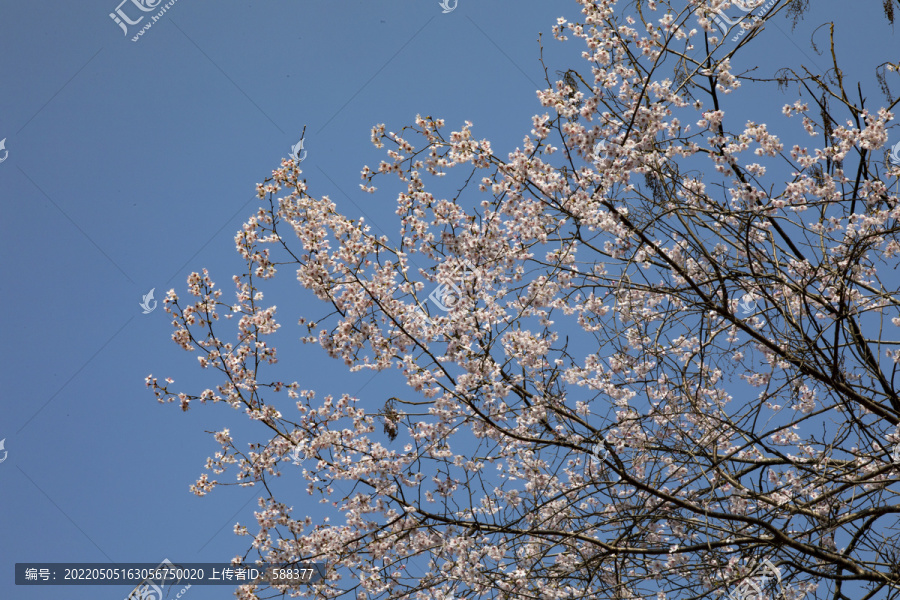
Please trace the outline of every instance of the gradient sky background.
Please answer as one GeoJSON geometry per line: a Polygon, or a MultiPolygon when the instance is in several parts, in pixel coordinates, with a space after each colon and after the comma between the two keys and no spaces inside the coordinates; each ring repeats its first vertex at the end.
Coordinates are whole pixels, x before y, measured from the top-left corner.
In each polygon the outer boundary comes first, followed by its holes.
{"type": "MultiPolygon", "coordinates": [[[[144,386],[145,376],[174,377],[177,388],[197,392],[218,381],[171,341],[172,326],[161,302],[171,287],[184,299],[188,273],[206,268],[232,301],[230,277],[244,268],[233,244],[234,233],[256,209],[255,184],[271,174],[307,125],[303,169],[313,196],[329,195],[346,214],[365,215],[375,231],[398,238],[393,194],[360,192],[360,170],[385,156],[369,143],[371,126],[381,122],[396,132],[419,114],[445,118],[448,132],[472,120],[476,139],[491,138],[495,154],[505,157],[531,129],[531,115],[543,113],[534,90],[544,86],[537,39],[542,31],[548,72],[574,67],[585,73],[578,40],[563,44],[552,39],[551,28],[559,15],[577,21],[579,7],[572,1],[522,0],[513,2],[461,0],[453,12],[443,15],[437,0],[209,2],[179,0],[136,44],[108,17],[120,0],[91,0],[87,2],[6,2],[0,10],[0,139],[6,137],[7,161],[0,163],[3,329],[0,432],[9,456],[0,466],[0,599],[124,599],[130,587],[14,587],[15,562],[225,562],[247,550],[250,542],[231,533],[235,521],[255,532],[256,489],[228,487],[199,499],[188,490],[218,446],[206,430],[250,431],[245,415],[226,406],[197,405],[184,414],[174,404],[161,406],[144,386]],[[157,309],[144,315],[138,302],[154,287],[157,309]]],[[[870,75],[896,41],[877,1],[856,3],[816,0],[815,12],[793,32],[783,16],[770,23],[742,63],[770,76],[786,57],[820,71],[829,63],[809,48],[810,31],[831,14],[842,22],[838,44],[849,78],[867,81],[871,105],[881,104],[870,75]]],[[[290,378],[323,395],[349,393],[382,405],[387,397],[403,393],[394,374],[352,374],[315,347],[289,348],[301,333],[292,314],[323,315],[326,309],[297,285],[290,268],[279,277],[278,316],[283,328],[273,340],[290,378]]],[[[753,108],[756,122],[777,118],[788,97],[744,96],[736,100],[753,108]]],[[[192,587],[183,599],[231,598],[231,587],[192,587]]],[[[294,506],[319,514],[298,473],[294,506]]]]}

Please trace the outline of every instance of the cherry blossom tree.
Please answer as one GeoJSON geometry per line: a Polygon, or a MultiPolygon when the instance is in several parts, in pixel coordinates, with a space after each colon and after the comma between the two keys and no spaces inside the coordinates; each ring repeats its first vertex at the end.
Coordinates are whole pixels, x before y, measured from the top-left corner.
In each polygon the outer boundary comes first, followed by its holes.
{"type": "Polygon", "coordinates": [[[899,166],[888,159],[897,62],[879,66],[879,106],[863,94],[832,41],[840,14],[816,41],[832,68],[822,73],[801,62],[741,71],[766,24],[805,4],[781,0],[733,26],[747,32],[734,44],[714,21],[722,2],[579,0],[580,18],[553,26],[556,41],[583,45],[582,59],[536,93],[542,107],[520,145],[501,158],[470,122],[447,135],[443,119],[420,116],[397,133],[375,125],[371,139],[387,159],[362,171],[363,190],[384,197],[395,184],[399,244],[339,210],[329,198],[312,196],[296,161],[286,159],[257,190],[262,206],[234,238],[248,271],[233,278],[237,298],[229,303],[206,270],[190,275],[187,301],[171,290],[165,298],[179,346],[196,354],[201,367],[221,372],[221,384],[192,395],[148,375],[147,384],[161,401],[229,403],[265,429],[261,440],[234,439],[227,428],[214,434],[221,447],[192,489],[198,496],[235,482],[268,491],[267,483],[297,456],[310,494],[336,508],[336,523],[315,521],[291,507],[302,499],[262,495],[254,531],[236,524],[260,558],[269,562],[319,561],[327,564],[327,576],[315,585],[242,585],[237,595],[249,599],[284,593],[321,598],[525,598],[660,599],[721,598],[737,588],[758,598],[900,598],[900,381],[900,293],[896,271],[900,242],[899,166]],[[350,371],[399,369],[411,389],[389,400],[340,393],[320,398],[304,385],[266,379],[278,356],[271,341],[282,326],[263,296],[267,281],[288,270],[332,312],[299,320],[308,350],[343,360],[350,371]],[[783,106],[781,120],[768,126],[753,115],[760,96],[783,106]],[[464,185],[453,198],[427,191],[458,172],[464,185]],[[219,337],[220,317],[237,319],[237,340],[219,337]],[[353,488],[344,498],[333,487],[353,488]]]}

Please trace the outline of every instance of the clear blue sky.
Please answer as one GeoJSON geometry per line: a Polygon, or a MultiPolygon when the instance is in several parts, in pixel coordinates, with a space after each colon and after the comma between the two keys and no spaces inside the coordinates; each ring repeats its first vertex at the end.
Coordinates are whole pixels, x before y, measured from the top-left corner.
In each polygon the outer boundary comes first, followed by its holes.
{"type": "MultiPolygon", "coordinates": [[[[121,599],[128,587],[15,587],[12,570],[15,562],[225,562],[248,549],[248,540],[231,534],[235,521],[254,531],[255,488],[222,488],[202,499],[187,490],[218,446],[206,430],[247,431],[246,416],[227,407],[199,405],[184,414],[174,405],[160,406],[144,385],[145,375],[176,378],[176,388],[195,392],[218,383],[170,340],[172,329],[161,302],[170,287],[184,298],[188,273],[206,268],[228,294],[243,265],[234,250],[233,234],[258,205],[254,189],[288,153],[306,124],[304,172],[313,196],[329,195],[347,213],[365,216],[379,231],[397,239],[394,196],[359,191],[361,166],[374,165],[385,155],[370,144],[370,128],[379,121],[395,132],[421,114],[444,118],[450,130],[471,119],[477,139],[488,137],[500,157],[515,148],[531,128],[531,115],[542,112],[533,90],[543,86],[537,38],[542,31],[548,69],[583,68],[579,44],[554,42],[550,31],[558,16],[578,20],[577,4],[568,0],[460,1],[454,11],[444,15],[436,0],[205,3],[179,0],[135,43],[108,17],[120,0],[81,2],[6,2],[0,10],[0,131],[9,155],[0,165],[3,330],[0,431],[8,456],[0,465],[0,599],[121,599]],[[157,310],[143,315],[138,302],[154,287],[157,310]]],[[[347,375],[343,364],[308,346],[300,353],[286,348],[281,367],[321,397],[329,393],[371,397],[372,407],[401,392],[390,373],[347,375]]],[[[861,38],[838,40],[849,70],[864,68],[866,80],[891,46],[890,31],[875,1],[840,16],[861,38]]],[[[765,76],[786,53],[826,68],[828,61],[809,50],[809,24],[822,22],[815,16],[793,33],[782,17],[769,26],[750,57],[765,76]]],[[[297,285],[290,269],[282,271],[278,315],[283,328],[274,340],[294,341],[300,334],[291,315],[327,312],[297,285]]],[[[746,98],[763,122],[778,115],[785,98],[746,98]]],[[[183,599],[230,598],[231,588],[194,586],[183,599]]],[[[294,507],[317,513],[298,476],[294,507]]],[[[845,3],[817,0],[817,12],[845,3]]],[[[139,14],[129,2],[121,8],[134,18],[139,14]]]]}

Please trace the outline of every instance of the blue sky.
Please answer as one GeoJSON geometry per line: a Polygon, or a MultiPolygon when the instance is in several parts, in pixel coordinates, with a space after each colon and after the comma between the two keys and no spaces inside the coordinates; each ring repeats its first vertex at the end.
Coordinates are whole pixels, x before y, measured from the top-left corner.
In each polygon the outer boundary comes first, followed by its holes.
{"type": "MultiPolygon", "coordinates": [[[[579,43],[559,44],[550,33],[558,15],[577,20],[577,4],[567,1],[478,2],[462,0],[446,15],[436,1],[253,2],[225,4],[179,0],[135,43],[109,17],[119,0],[83,2],[7,2],[0,11],[0,136],[9,154],[0,165],[3,326],[0,436],[9,455],[0,465],[0,598],[118,599],[127,595],[127,587],[15,587],[12,574],[16,562],[225,562],[247,550],[248,540],[231,534],[235,521],[254,529],[255,489],[231,487],[199,499],[188,490],[218,446],[206,431],[246,427],[246,416],[224,406],[199,406],[184,414],[174,405],[161,406],[144,386],[144,376],[174,377],[178,388],[196,391],[216,382],[170,340],[172,329],[161,302],[170,287],[184,297],[188,273],[206,268],[227,293],[242,264],[234,249],[233,234],[256,209],[255,185],[279,165],[306,126],[304,173],[313,196],[329,195],[345,212],[365,216],[376,229],[396,240],[398,229],[392,195],[360,192],[360,170],[385,156],[369,143],[371,126],[381,122],[395,132],[420,114],[442,117],[452,130],[471,119],[475,137],[491,139],[499,157],[514,149],[531,128],[531,115],[544,112],[533,92],[543,85],[537,38],[542,31],[548,70],[582,68],[579,43]],[[158,308],[143,315],[139,302],[154,287],[158,308]]],[[[403,391],[392,374],[347,374],[344,365],[307,346],[300,351],[285,347],[281,366],[320,395],[347,393],[371,398],[374,406],[403,391]]],[[[891,46],[891,31],[875,2],[840,15],[846,31],[866,32],[866,46],[847,36],[838,40],[848,64],[866,80],[891,46]]],[[[810,27],[804,23],[793,33],[782,17],[769,27],[749,57],[763,71],[789,53],[802,63],[827,67],[827,60],[809,50],[810,27]]],[[[290,315],[327,312],[284,271],[279,294],[280,339],[294,340],[301,334],[290,315]]],[[[758,122],[777,117],[786,99],[747,98],[758,122]]],[[[229,588],[193,586],[184,599],[227,598],[229,588]]],[[[297,475],[296,508],[317,512],[297,475]]],[[[842,4],[828,0],[817,2],[819,11],[842,4]]]]}

